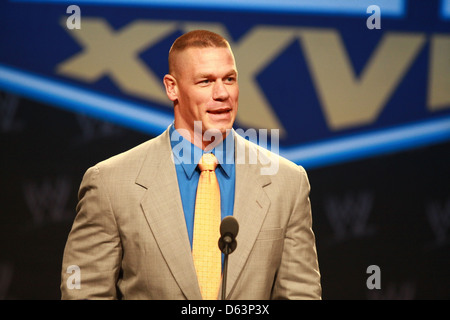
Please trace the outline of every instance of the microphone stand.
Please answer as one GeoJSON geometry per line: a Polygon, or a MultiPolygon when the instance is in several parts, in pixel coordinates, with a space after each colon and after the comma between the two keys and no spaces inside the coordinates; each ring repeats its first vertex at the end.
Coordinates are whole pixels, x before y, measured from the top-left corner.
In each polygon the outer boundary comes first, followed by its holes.
{"type": "Polygon", "coordinates": [[[236,237],[238,233],[239,227],[238,223],[235,218],[231,216],[226,216],[222,221],[220,227],[220,232],[221,236],[219,239],[218,244],[219,248],[224,255],[224,267],[222,275],[222,292],[221,296],[222,300],[226,300],[226,287],[227,279],[228,259],[228,255],[232,253],[236,249],[237,245],[236,237]]]}
{"type": "Polygon", "coordinates": [[[229,243],[227,242],[225,242],[225,246],[223,250],[224,256],[224,267],[222,279],[222,296],[221,300],[225,300],[226,292],[227,273],[228,263],[228,257],[230,249],[229,247],[229,243]]]}

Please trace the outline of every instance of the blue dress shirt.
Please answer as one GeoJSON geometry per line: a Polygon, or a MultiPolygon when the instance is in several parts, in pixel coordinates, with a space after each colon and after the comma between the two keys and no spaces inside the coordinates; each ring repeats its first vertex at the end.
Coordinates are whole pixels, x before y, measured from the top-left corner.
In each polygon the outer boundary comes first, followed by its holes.
{"type": "MultiPolygon", "coordinates": [[[[203,150],[181,136],[172,123],[170,129],[171,144],[174,157],[176,171],[185,219],[190,242],[192,249],[194,219],[195,203],[197,187],[200,174],[197,164],[204,152],[203,150]]],[[[215,171],[218,181],[220,189],[221,205],[221,219],[233,214],[235,191],[234,139],[234,133],[232,131],[222,143],[217,146],[211,151],[217,157],[219,164],[215,171]]]]}

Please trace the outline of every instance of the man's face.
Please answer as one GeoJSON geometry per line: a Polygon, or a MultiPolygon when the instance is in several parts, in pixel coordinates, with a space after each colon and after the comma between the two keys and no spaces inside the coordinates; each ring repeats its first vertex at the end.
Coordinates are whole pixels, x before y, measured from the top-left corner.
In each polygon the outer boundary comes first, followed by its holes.
{"type": "Polygon", "coordinates": [[[230,49],[226,48],[189,48],[177,54],[173,75],[165,78],[166,88],[171,85],[167,83],[168,79],[173,85],[172,93],[167,90],[169,98],[175,102],[175,129],[187,129],[193,138],[194,135],[194,121],[202,121],[202,133],[210,129],[218,129],[225,138],[227,128],[231,129],[237,114],[239,91],[235,61],[230,49]]]}

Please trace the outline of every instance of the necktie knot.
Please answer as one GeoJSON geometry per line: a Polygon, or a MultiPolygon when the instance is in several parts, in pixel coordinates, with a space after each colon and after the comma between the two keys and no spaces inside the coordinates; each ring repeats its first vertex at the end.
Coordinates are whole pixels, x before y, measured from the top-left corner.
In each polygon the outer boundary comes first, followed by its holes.
{"type": "Polygon", "coordinates": [[[205,153],[201,158],[198,164],[200,171],[205,171],[210,170],[208,171],[213,171],[216,169],[217,165],[217,160],[213,153],[205,153]]]}

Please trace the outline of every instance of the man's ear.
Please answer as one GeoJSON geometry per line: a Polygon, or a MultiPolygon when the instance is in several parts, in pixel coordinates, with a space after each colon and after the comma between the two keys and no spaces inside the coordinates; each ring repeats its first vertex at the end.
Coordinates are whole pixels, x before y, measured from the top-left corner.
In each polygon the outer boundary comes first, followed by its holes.
{"type": "Polygon", "coordinates": [[[166,93],[168,97],[171,101],[173,101],[177,100],[178,96],[178,93],[176,80],[172,75],[168,74],[167,73],[164,77],[163,81],[166,91],[166,93]]]}

